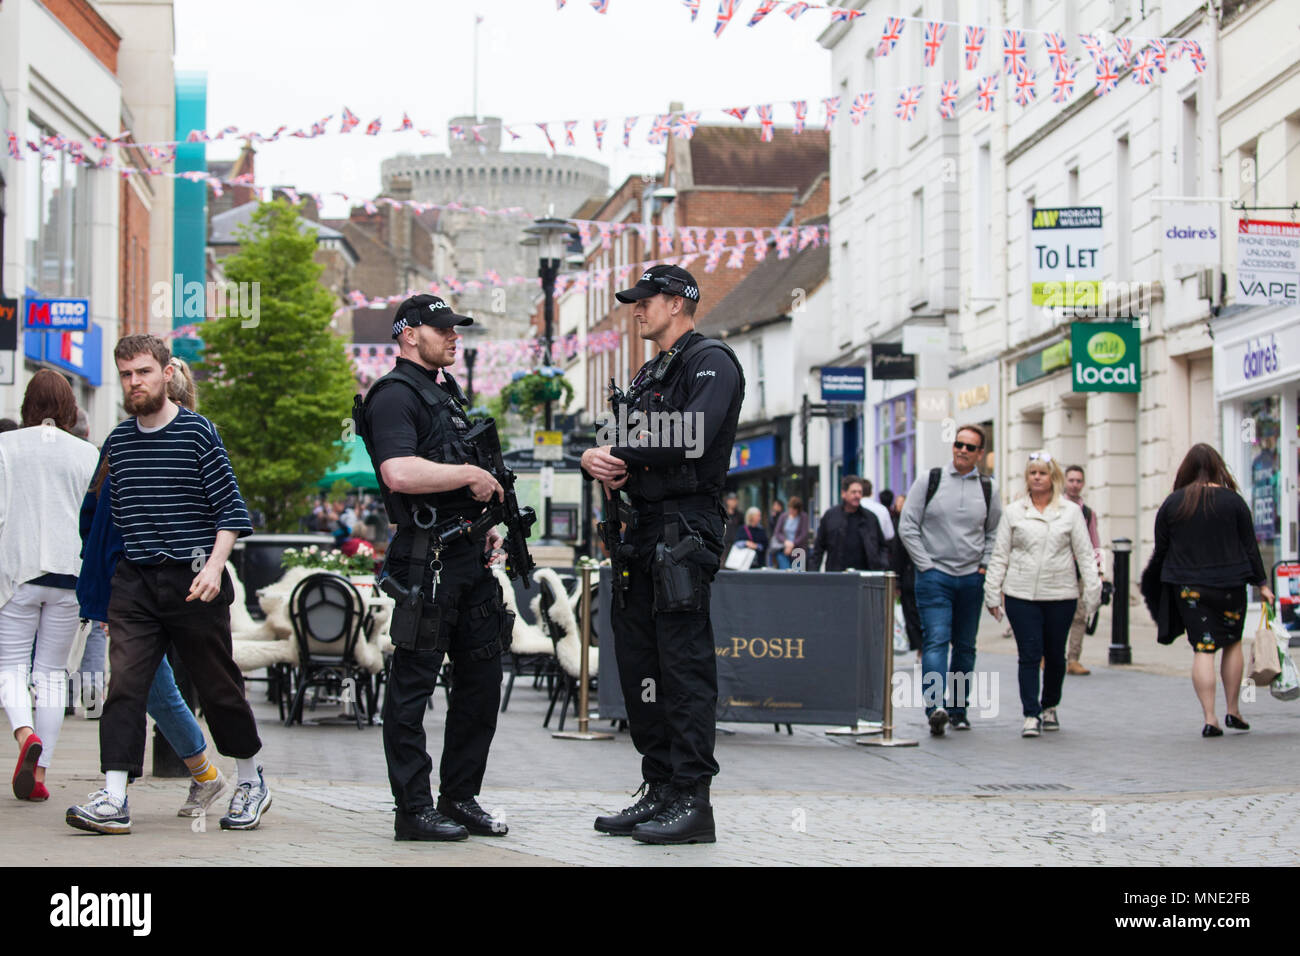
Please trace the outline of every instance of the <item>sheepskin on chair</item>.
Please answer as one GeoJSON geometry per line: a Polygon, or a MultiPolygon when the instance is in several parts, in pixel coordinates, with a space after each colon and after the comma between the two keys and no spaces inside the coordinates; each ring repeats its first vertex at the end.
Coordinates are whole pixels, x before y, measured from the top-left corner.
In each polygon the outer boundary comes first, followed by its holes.
{"type": "Polygon", "coordinates": [[[271,641],[277,639],[274,631],[267,621],[259,622],[253,619],[247,608],[245,589],[233,563],[228,561],[226,568],[233,582],[234,598],[230,610],[230,618],[232,639],[250,641],[271,641]]]}
{"type": "MultiPolygon", "coordinates": [[[[562,669],[572,677],[578,677],[580,672],[581,652],[580,628],[571,603],[557,573],[552,568],[537,568],[533,575],[540,581],[547,580],[558,599],[547,612],[554,625],[559,628],[560,636],[555,645],[555,652],[562,669]]],[[[590,647],[588,656],[589,676],[598,674],[598,662],[599,648],[590,647]]],[[[531,602],[534,612],[541,621],[541,593],[531,602]]]]}
{"type": "Polygon", "coordinates": [[[505,572],[498,567],[493,567],[492,571],[501,588],[506,608],[515,615],[512,633],[511,653],[521,656],[538,655],[553,655],[555,651],[554,645],[538,625],[528,623],[519,612],[514,588],[505,572]]]}

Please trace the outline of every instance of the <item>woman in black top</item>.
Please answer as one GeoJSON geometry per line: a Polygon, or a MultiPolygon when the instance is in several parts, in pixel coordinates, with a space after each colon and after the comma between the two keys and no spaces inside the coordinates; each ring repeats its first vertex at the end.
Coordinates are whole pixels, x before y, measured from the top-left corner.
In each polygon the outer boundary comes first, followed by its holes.
{"type": "Polygon", "coordinates": [[[1237,707],[1243,668],[1241,642],[1247,605],[1247,584],[1256,584],[1267,603],[1274,600],[1255,537],[1251,513],[1218,451],[1200,442],[1190,449],[1176,473],[1174,491],[1160,507],[1155,524],[1155,548],[1144,582],[1144,593],[1153,588],[1156,568],[1160,585],[1173,601],[1168,630],[1172,641],[1179,629],[1175,617],[1180,618],[1195,652],[1192,680],[1204,712],[1203,737],[1222,736],[1215,713],[1214,653],[1223,650],[1220,670],[1226,701],[1226,724],[1231,729],[1249,730],[1237,707]]]}

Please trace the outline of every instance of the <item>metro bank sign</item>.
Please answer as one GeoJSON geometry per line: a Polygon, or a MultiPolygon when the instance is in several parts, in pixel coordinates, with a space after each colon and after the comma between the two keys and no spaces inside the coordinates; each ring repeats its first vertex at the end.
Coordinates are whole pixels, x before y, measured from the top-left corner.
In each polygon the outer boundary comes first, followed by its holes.
{"type": "Polygon", "coordinates": [[[24,319],[23,329],[37,331],[85,331],[89,329],[90,316],[89,301],[84,298],[29,298],[25,298],[24,319]]]}

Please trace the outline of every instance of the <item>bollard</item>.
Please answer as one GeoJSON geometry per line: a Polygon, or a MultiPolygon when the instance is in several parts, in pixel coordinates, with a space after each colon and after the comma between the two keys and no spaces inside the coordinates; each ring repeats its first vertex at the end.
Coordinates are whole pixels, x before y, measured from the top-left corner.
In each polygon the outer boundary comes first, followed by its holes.
{"type": "Polygon", "coordinates": [[[892,678],[894,670],[893,643],[894,609],[897,575],[892,571],[886,573],[885,629],[884,694],[882,729],[880,737],[857,739],[856,744],[864,746],[899,747],[918,746],[918,741],[914,740],[893,738],[892,678]]]}
{"type": "Polygon", "coordinates": [[[591,565],[585,564],[580,568],[582,595],[582,616],[580,642],[580,656],[578,703],[578,730],[574,732],[557,731],[552,734],[553,738],[577,740],[613,740],[613,734],[589,731],[589,652],[591,632],[591,565]]]}
{"type": "Polygon", "coordinates": [[[1129,609],[1131,540],[1126,538],[1117,538],[1112,540],[1114,593],[1112,604],[1112,633],[1109,651],[1109,664],[1130,664],[1132,660],[1129,638],[1129,609]]]}

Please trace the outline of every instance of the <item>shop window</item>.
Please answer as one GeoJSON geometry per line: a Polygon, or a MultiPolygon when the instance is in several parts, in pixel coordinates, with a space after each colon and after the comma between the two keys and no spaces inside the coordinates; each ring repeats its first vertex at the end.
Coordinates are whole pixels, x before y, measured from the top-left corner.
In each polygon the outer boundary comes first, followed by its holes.
{"type": "Polygon", "coordinates": [[[873,481],[877,488],[892,490],[896,493],[905,493],[915,478],[916,469],[915,454],[915,392],[879,403],[876,407],[876,473],[873,481]]]}
{"type": "MultiPolygon", "coordinates": [[[[67,151],[52,151],[44,160],[28,160],[26,189],[28,205],[26,229],[26,284],[44,295],[55,296],[73,296],[87,293],[90,282],[90,182],[86,168],[77,166],[67,151]]],[[[28,139],[39,143],[54,133],[37,122],[28,122],[28,139]]]]}
{"type": "Polygon", "coordinates": [[[1253,441],[1248,451],[1249,458],[1245,492],[1251,507],[1253,527],[1265,568],[1270,570],[1281,557],[1281,508],[1279,476],[1280,472],[1280,440],[1281,436],[1280,401],[1276,395],[1243,403],[1244,420],[1253,423],[1253,441]]]}

